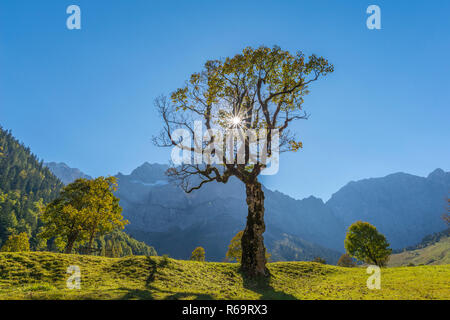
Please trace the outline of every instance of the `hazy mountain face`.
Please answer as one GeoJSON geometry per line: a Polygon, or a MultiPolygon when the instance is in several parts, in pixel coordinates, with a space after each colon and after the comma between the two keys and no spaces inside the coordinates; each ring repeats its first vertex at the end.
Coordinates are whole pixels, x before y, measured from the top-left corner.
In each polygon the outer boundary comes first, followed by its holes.
{"type": "MultiPolygon", "coordinates": [[[[207,257],[212,260],[223,260],[230,240],[236,233],[245,228],[247,209],[244,185],[236,179],[230,179],[227,184],[210,183],[189,194],[184,193],[180,188],[168,182],[165,174],[167,166],[153,165],[146,163],[128,175],[118,174],[119,186],[117,194],[124,209],[124,214],[131,222],[128,231],[137,238],[152,244],[161,253],[167,253],[176,258],[188,258],[192,250],[197,246],[202,246],[206,249],[207,257]]],[[[296,257],[302,260],[310,260],[319,255],[331,262],[336,262],[339,257],[338,251],[323,248],[327,246],[333,249],[332,236],[333,231],[337,236],[340,225],[330,226],[336,223],[320,199],[311,198],[304,201],[295,200],[285,195],[265,189],[266,199],[266,231],[265,236],[267,249],[272,252],[274,260],[291,260],[296,257]],[[318,228],[323,219],[329,219],[330,227],[325,230],[318,228]],[[316,232],[308,230],[308,224],[315,227],[316,232]]]]}
{"type": "Polygon", "coordinates": [[[385,235],[393,248],[397,249],[412,245],[418,242],[426,235],[445,229],[446,227],[441,218],[446,209],[447,198],[450,190],[450,173],[437,169],[426,178],[403,173],[392,174],[382,178],[367,179],[356,182],[351,182],[336,192],[326,204],[337,218],[343,221],[346,228],[355,221],[360,220],[366,221],[376,226],[378,230],[385,235]]]}
{"type": "MultiPolygon", "coordinates": [[[[264,235],[267,248],[277,260],[310,260],[316,256],[322,256],[331,262],[338,257],[338,251],[342,252],[346,229],[352,223],[358,220],[368,221],[376,226],[387,238],[393,248],[400,248],[415,244],[428,234],[445,229],[445,225],[440,218],[444,211],[450,188],[450,174],[438,169],[425,178],[402,173],[393,174],[382,178],[367,179],[355,182],[351,182],[334,194],[326,204],[319,198],[311,197],[301,200],[296,200],[284,194],[265,189],[265,209],[266,231],[264,235]]],[[[165,172],[168,166],[146,163],[133,171],[130,175],[118,174],[119,186],[117,194],[124,209],[123,214],[132,223],[126,228],[133,236],[154,246],[160,254],[167,253],[176,258],[188,258],[192,250],[197,246],[204,246],[209,260],[222,260],[232,237],[239,231],[244,229],[247,213],[244,185],[236,179],[232,179],[226,184],[210,183],[188,195],[179,188],[168,182],[165,172]]]]}
{"type": "Polygon", "coordinates": [[[93,178],[85,174],[78,169],[74,168],[70,168],[69,166],[64,163],[49,162],[44,164],[46,166],[50,169],[55,176],[56,176],[66,185],[74,181],[79,178],[91,179],[93,178]]]}

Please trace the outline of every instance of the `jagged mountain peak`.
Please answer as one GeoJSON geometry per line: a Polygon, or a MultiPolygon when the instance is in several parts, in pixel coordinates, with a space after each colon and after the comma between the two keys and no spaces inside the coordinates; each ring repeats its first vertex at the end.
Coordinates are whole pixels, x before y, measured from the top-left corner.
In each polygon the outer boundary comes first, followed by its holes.
{"type": "Polygon", "coordinates": [[[427,178],[432,180],[436,180],[445,178],[446,176],[450,174],[449,172],[445,172],[443,169],[439,168],[437,168],[429,174],[427,178]]]}
{"type": "Polygon", "coordinates": [[[165,173],[168,169],[168,165],[161,164],[155,163],[144,162],[144,163],[132,171],[130,175],[129,174],[130,178],[146,183],[154,183],[163,180],[167,180],[167,177],[165,173]]]}
{"type": "Polygon", "coordinates": [[[47,162],[49,163],[44,163],[45,166],[49,168],[52,173],[56,176],[66,185],[70,183],[79,178],[92,179],[92,177],[84,173],[78,169],[69,167],[66,163],[62,162],[57,163],[55,162],[47,162]]]}
{"type": "Polygon", "coordinates": [[[302,201],[310,203],[314,203],[316,204],[323,205],[324,203],[324,201],[320,198],[316,197],[312,195],[308,197],[303,199],[302,201]]]}

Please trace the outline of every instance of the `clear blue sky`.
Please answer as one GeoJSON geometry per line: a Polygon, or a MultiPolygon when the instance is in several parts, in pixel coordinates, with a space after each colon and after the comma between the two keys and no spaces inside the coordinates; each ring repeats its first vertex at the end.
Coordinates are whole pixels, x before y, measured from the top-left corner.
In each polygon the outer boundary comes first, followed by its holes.
{"type": "Polygon", "coordinates": [[[335,73],[311,87],[311,94],[305,99],[305,108],[311,115],[310,120],[299,122],[295,127],[304,144],[304,149],[298,153],[282,155],[280,174],[264,179],[267,185],[297,198],[313,195],[326,199],[350,180],[380,176],[400,171],[424,176],[437,167],[450,170],[450,102],[450,1],[349,1],[246,1],[156,1],[44,0],[38,1],[0,0],[0,124],[31,148],[33,152],[46,161],[62,161],[93,176],[130,172],[144,161],[166,163],[170,152],[151,145],[151,136],[159,132],[161,126],[153,106],[154,97],[177,88],[208,59],[234,55],[246,46],[277,45],[292,51],[300,50],[325,56],[335,65],[335,73]],[[382,13],[382,30],[367,30],[365,9],[371,4],[379,5],[382,13]],[[66,29],[66,8],[72,4],[80,5],[82,15],[82,30],[66,29]]]}

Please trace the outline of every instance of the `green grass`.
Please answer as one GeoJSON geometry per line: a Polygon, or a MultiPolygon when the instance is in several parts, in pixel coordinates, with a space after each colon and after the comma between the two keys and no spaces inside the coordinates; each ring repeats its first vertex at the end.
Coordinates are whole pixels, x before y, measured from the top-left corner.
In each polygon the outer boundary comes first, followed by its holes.
{"type": "Polygon", "coordinates": [[[272,277],[268,283],[258,284],[244,280],[239,272],[238,264],[184,261],[154,257],[135,256],[117,259],[90,256],[70,255],[41,252],[31,253],[0,253],[0,299],[450,299],[450,265],[390,268],[382,269],[381,290],[370,290],[365,286],[368,276],[364,268],[345,268],[309,262],[278,262],[269,264],[272,277]],[[66,288],[66,281],[69,276],[66,272],[68,265],[78,265],[81,270],[81,290],[70,290],[66,288]]]}
{"type": "Polygon", "coordinates": [[[402,253],[391,255],[389,261],[388,265],[393,267],[400,266],[406,266],[411,263],[415,265],[446,265],[450,264],[450,236],[442,239],[438,242],[432,245],[427,246],[427,247],[415,250],[402,252],[402,253]]]}

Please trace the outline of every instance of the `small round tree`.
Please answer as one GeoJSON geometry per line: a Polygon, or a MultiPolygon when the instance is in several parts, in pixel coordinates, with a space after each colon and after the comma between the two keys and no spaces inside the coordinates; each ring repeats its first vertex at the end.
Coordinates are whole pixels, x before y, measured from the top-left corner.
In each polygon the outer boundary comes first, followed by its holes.
{"type": "Polygon", "coordinates": [[[239,231],[232,239],[229,246],[228,245],[228,250],[226,253],[226,261],[232,262],[235,261],[239,263],[240,263],[241,259],[242,253],[241,239],[243,234],[243,231],[239,231]]]}
{"type": "Polygon", "coordinates": [[[386,239],[385,236],[378,232],[374,226],[367,222],[357,221],[349,227],[344,243],[347,253],[351,256],[362,261],[379,266],[385,266],[392,251],[389,247],[389,244],[386,239]]]}
{"type": "Polygon", "coordinates": [[[90,249],[95,237],[103,235],[118,229],[122,229],[129,222],[122,217],[122,209],[119,204],[119,198],[115,197],[114,193],[117,189],[117,179],[114,177],[99,177],[91,180],[85,179],[78,179],[63,188],[58,198],[53,201],[46,206],[41,216],[44,225],[39,236],[42,239],[49,239],[54,238],[58,248],[65,248],[65,253],[71,253],[74,246],[87,242],[90,249]]]}
{"type": "MultiPolygon", "coordinates": [[[[226,261],[232,262],[235,261],[239,263],[241,262],[242,253],[242,249],[241,240],[244,233],[243,229],[237,233],[232,239],[229,246],[228,245],[228,250],[226,254],[226,261]]],[[[270,261],[271,258],[271,254],[267,252],[267,249],[266,252],[266,261],[270,261]]]]}
{"type": "Polygon", "coordinates": [[[355,261],[346,253],[345,253],[343,254],[342,254],[337,263],[338,266],[345,267],[355,267],[356,265],[355,261]]]}
{"type": "Polygon", "coordinates": [[[322,264],[326,264],[326,260],[320,257],[315,257],[313,261],[314,262],[322,264]]]}
{"type": "Polygon", "coordinates": [[[191,255],[191,260],[196,261],[205,261],[205,251],[203,247],[199,247],[195,248],[191,255]]]}

